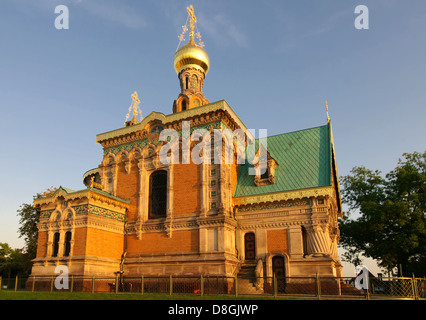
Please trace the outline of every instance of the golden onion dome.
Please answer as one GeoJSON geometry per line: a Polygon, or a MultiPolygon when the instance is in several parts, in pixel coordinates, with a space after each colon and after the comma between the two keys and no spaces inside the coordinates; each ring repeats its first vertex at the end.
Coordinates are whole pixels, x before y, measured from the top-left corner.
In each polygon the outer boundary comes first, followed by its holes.
{"type": "Polygon", "coordinates": [[[208,72],[210,64],[209,58],[205,50],[196,44],[192,40],[188,43],[177,50],[174,56],[174,65],[175,71],[179,74],[183,69],[193,67],[202,71],[206,75],[208,72]]]}

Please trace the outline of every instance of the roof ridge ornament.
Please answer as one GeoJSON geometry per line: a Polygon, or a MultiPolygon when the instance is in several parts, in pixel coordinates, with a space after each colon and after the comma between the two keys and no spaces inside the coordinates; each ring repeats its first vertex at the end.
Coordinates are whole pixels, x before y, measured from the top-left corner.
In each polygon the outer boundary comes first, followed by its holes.
{"type": "Polygon", "coordinates": [[[95,181],[95,176],[92,176],[90,182],[90,187],[88,188],[95,188],[101,190],[103,190],[103,185],[96,182],[95,181]]]}
{"type": "Polygon", "coordinates": [[[327,125],[330,121],[330,120],[328,108],[328,103],[326,99],[326,106],[327,120],[327,125]]]}

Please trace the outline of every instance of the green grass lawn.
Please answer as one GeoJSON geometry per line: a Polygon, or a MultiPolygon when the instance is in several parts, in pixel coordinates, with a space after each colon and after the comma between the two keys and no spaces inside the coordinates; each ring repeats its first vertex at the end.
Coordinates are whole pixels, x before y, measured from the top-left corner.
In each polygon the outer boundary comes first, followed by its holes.
{"type": "Polygon", "coordinates": [[[78,292],[36,292],[16,291],[18,292],[3,290],[0,293],[0,300],[254,300],[261,300],[282,299],[289,300],[289,297],[281,297],[275,298],[272,296],[239,296],[237,297],[229,295],[214,295],[216,296],[208,295],[202,296],[190,294],[187,295],[183,294],[170,295],[166,294],[141,294],[119,293],[118,294],[112,293],[100,293],[78,292]]]}

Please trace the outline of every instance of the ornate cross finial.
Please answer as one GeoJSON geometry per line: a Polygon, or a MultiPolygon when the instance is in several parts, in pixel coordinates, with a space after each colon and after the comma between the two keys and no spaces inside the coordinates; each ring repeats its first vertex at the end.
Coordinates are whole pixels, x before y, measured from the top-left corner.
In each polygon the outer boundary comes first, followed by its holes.
{"type": "Polygon", "coordinates": [[[193,44],[194,44],[194,30],[195,24],[193,24],[197,22],[197,19],[195,15],[194,14],[194,10],[192,5],[189,7],[187,7],[188,15],[189,13],[190,27],[190,43],[193,44]]]}
{"type": "Polygon", "coordinates": [[[328,109],[328,104],[326,99],[326,107],[327,119],[327,123],[331,122],[330,121],[330,119],[328,109]]]}
{"type": "Polygon", "coordinates": [[[139,109],[140,100],[139,100],[137,92],[135,91],[131,96],[132,100],[133,100],[132,104],[129,108],[129,109],[128,113],[126,117],[126,122],[129,117],[132,110],[133,108],[133,117],[131,121],[132,124],[135,124],[139,122],[137,119],[138,112],[140,115],[142,120],[142,116],[140,108],[139,109]]]}
{"type": "Polygon", "coordinates": [[[134,106],[137,106],[140,102],[139,98],[138,100],[138,95],[136,91],[131,95],[133,102],[134,100],[134,106]]]}
{"type": "Polygon", "coordinates": [[[198,46],[202,48],[204,48],[204,43],[202,42],[200,33],[197,28],[196,24],[197,22],[197,18],[194,13],[194,9],[192,5],[188,7],[187,6],[188,17],[186,23],[182,28],[182,32],[179,37],[178,37],[180,41],[178,47],[179,48],[181,42],[185,40],[184,36],[185,34],[188,30],[188,21],[189,23],[189,33],[190,35],[189,44],[198,46]],[[194,39],[196,36],[198,40],[198,44],[196,43],[194,39]],[[195,29],[197,29],[197,32],[195,32],[195,29]]]}

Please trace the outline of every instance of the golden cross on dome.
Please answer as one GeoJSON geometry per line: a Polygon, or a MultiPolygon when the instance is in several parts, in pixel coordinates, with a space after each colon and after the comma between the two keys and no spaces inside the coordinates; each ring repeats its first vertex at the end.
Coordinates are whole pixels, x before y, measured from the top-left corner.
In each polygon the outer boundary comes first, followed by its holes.
{"type": "Polygon", "coordinates": [[[189,13],[190,23],[190,43],[193,44],[194,44],[194,23],[198,22],[197,21],[197,19],[195,15],[194,14],[194,10],[192,5],[189,7],[187,7],[188,15],[189,13]]]}
{"type": "Polygon", "coordinates": [[[188,15],[186,23],[182,28],[182,33],[178,37],[180,42],[179,43],[177,49],[178,49],[181,43],[181,42],[185,40],[184,36],[185,34],[188,30],[188,21],[189,23],[189,32],[190,36],[189,43],[190,45],[194,45],[203,48],[205,46],[201,38],[200,32],[197,31],[195,34],[195,29],[197,29],[196,22],[197,24],[197,18],[194,13],[194,9],[192,5],[188,7],[187,8],[188,15]],[[195,42],[194,37],[197,37],[198,41],[198,44],[195,42]]]}

